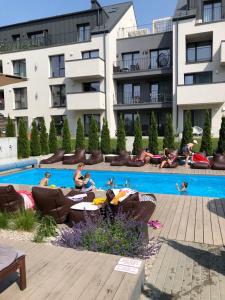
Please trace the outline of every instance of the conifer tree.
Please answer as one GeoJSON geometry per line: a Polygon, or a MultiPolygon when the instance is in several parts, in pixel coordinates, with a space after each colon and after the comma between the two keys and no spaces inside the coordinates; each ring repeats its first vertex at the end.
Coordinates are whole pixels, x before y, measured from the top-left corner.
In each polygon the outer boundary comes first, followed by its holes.
{"type": "Polygon", "coordinates": [[[137,115],[134,126],[134,137],[133,150],[133,154],[136,155],[143,149],[142,131],[141,123],[140,121],[140,117],[138,113],[137,115]]]}
{"type": "Polygon", "coordinates": [[[167,148],[174,149],[175,147],[174,139],[174,135],[172,119],[172,116],[169,112],[166,116],[165,130],[164,133],[163,147],[164,149],[167,148]]]}
{"type": "Polygon", "coordinates": [[[222,117],[221,127],[220,129],[219,136],[218,147],[217,152],[223,154],[225,153],[225,117],[222,117]]]}
{"type": "Polygon", "coordinates": [[[150,117],[149,135],[149,144],[148,146],[150,153],[154,154],[158,154],[158,134],[157,123],[155,115],[155,114],[152,110],[150,117]]]}
{"type": "Polygon", "coordinates": [[[50,153],[54,153],[56,152],[58,148],[57,141],[57,135],[56,131],[55,122],[53,118],[52,119],[50,124],[49,139],[49,149],[50,153]]]}
{"type": "Polygon", "coordinates": [[[20,118],[19,121],[18,138],[18,157],[21,158],[28,158],[30,154],[30,149],[28,137],[27,130],[27,126],[23,118],[20,118]]]}
{"type": "Polygon", "coordinates": [[[79,118],[77,122],[76,140],[75,148],[76,150],[79,149],[85,149],[85,140],[83,124],[82,123],[81,118],[79,118]]]}
{"type": "Polygon", "coordinates": [[[94,151],[99,149],[99,139],[98,132],[97,123],[93,115],[92,115],[90,120],[89,129],[89,146],[88,148],[90,153],[94,151]]]}
{"type": "Polygon", "coordinates": [[[117,153],[120,153],[120,151],[126,150],[126,139],[125,126],[124,121],[122,115],[120,115],[118,124],[117,133],[117,153]]]}
{"type": "Polygon", "coordinates": [[[103,124],[101,134],[101,150],[103,154],[109,154],[111,151],[111,147],[110,134],[108,126],[108,123],[106,119],[104,117],[103,122],[103,124]]]}
{"type": "Polygon", "coordinates": [[[16,136],[15,131],[15,127],[13,121],[10,117],[9,115],[7,119],[6,132],[6,137],[14,137],[16,136]]]}
{"type": "Polygon", "coordinates": [[[49,154],[48,136],[46,129],[45,122],[44,118],[41,118],[40,131],[40,138],[41,154],[44,155],[49,154]]]}
{"type": "Polygon", "coordinates": [[[200,150],[202,152],[206,152],[206,155],[212,155],[213,150],[212,149],[211,129],[211,120],[209,111],[207,109],[205,116],[205,120],[202,139],[200,150]]]}
{"type": "Polygon", "coordinates": [[[63,124],[62,137],[62,149],[65,150],[65,153],[70,153],[71,151],[71,136],[69,127],[68,122],[68,121],[69,120],[65,119],[63,124]]]}
{"type": "Polygon", "coordinates": [[[193,132],[191,118],[191,113],[190,111],[186,111],[184,121],[184,126],[182,138],[180,148],[180,150],[187,144],[191,142],[192,142],[193,138],[193,132]]]}
{"type": "Polygon", "coordinates": [[[34,120],[32,123],[31,135],[30,144],[30,155],[33,156],[39,156],[41,153],[40,139],[39,134],[36,123],[34,120]]]}

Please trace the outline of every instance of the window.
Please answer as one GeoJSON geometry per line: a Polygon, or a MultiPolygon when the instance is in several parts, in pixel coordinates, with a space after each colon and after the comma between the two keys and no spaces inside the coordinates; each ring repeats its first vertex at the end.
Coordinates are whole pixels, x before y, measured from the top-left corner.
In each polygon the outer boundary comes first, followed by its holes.
{"type": "Polygon", "coordinates": [[[45,46],[47,43],[48,30],[41,30],[43,31],[32,32],[27,34],[28,38],[29,40],[30,38],[31,44],[31,45],[36,46],[45,46]]]}
{"type": "Polygon", "coordinates": [[[206,22],[210,22],[220,20],[222,19],[222,6],[221,1],[217,1],[211,2],[213,1],[208,2],[208,1],[204,3],[203,8],[203,21],[206,22]]]}
{"type": "Polygon", "coordinates": [[[54,115],[56,116],[52,116],[52,120],[53,118],[55,123],[56,132],[58,136],[61,136],[61,134],[64,122],[65,116],[63,115],[54,115]]]}
{"type": "Polygon", "coordinates": [[[0,73],[3,73],[3,67],[2,60],[0,60],[0,73]]]}
{"type": "Polygon", "coordinates": [[[91,118],[93,116],[95,119],[97,123],[98,131],[100,131],[100,114],[84,114],[84,129],[85,135],[88,135],[89,131],[89,127],[91,118]]]}
{"type": "MultiPolygon", "coordinates": [[[[189,111],[191,112],[191,117],[192,127],[197,126],[201,128],[204,128],[205,118],[206,110],[204,109],[195,109],[197,110],[193,110],[189,111]]],[[[184,111],[184,119],[182,120],[185,120],[185,116],[187,111],[184,111]]],[[[211,110],[209,110],[210,118],[211,120],[211,110]]]]}
{"type": "Polygon", "coordinates": [[[122,56],[123,66],[123,70],[128,70],[126,71],[132,70],[130,71],[135,70],[139,68],[136,66],[140,66],[138,65],[139,59],[139,52],[132,52],[130,53],[123,53],[122,56]]]}
{"type": "Polygon", "coordinates": [[[14,34],[16,35],[12,35],[12,38],[13,42],[17,42],[16,43],[20,42],[20,34],[14,34]]]}
{"type": "Polygon", "coordinates": [[[15,109],[27,109],[27,88],[14,88],[15,102],[15,109]]]}
{"type": "Polygon", "coordinates": [[[0,90],[0,110],[4,110],[5,108],[4,93],[4,91],[2,90],[0,90]]]}
{"type": "Polygon", "coordinates": [[[135,104],[140,103],[140,95],[141,97],[140,90],[140,84],[124,84],[123,87],[123,104],[135,104]]]}
{"type": "Polygon", "coordinates": [[[61,107],[65,107],[66,105],[66,96],[65,85],[53,85],[49,88],[51,88],[52,104],[53,109],[54,108],[61,107]]]}
{"type": "Polygon", "coordinates": [[[150,101],[153,102],[158,102],[159,96],[159,85],[158,83],[154,83],[150,85],[150,101]]]}
{"type": "Polygon", "coordinates": [[[51,56],[50,59],[51,73],[51,77],[64,77],[65,75],[65,66],[64,55],[57,55],[55,56],[51,56]]]}
{"type": "Polygon", "coordinates": [[[149,68],[151,69],[166,68],[170,67],[170,49],[164,49],[158,50],[159,49],[150,51],[150,66],[149,68]]]}
{"type": "Polygon", "coordinates": [[[88,51],[82,52],[82,59],[86,59],[97,58],[99,57],[99,50],[90,50],[92,51],[88,51]]]}
{"type": "Polygon", "coordinates": [[[83,91],[86,92],[99,92],[100,90],[100,82],[98,81],[96,82],[91,82],[83,83],[83,91]]]}
{"type": "Polygon", "coordinates": [[[129,113],[125,113],[124,115],[124,119],[125,129],[126,135],[131,136],[135,135],[134,134],[134,124],[137,114],[129,113]]]}
{"type": "Polygon", "coordinates": [[[78,36],[78,42],[89,41],[90,39],[90,25],[88,24],[82,24],[77,26],[78,36]]]}
{"type": "Polygon", "coordinates": [[[184,84],[186,85],[203,84],[212,83],[212,72],[200,72],[202,73],[185,74],[184,77],[184,84]]]}
{"type": "Polygon", "coordinates": [[[26,61],[25,59],[23,60],[17,60],[13,61],[13,74],[17,76],[24,77],[26,77],[26,61]]]}
{"type": "Polygon", "coordinates": [[[212,42],[210,41],[205,41],[207,42],[202,42],[188,43],[187,46],[187,57],[186,59],[188,63],[206,61],[211,61],[212,59],[212,42]]]}

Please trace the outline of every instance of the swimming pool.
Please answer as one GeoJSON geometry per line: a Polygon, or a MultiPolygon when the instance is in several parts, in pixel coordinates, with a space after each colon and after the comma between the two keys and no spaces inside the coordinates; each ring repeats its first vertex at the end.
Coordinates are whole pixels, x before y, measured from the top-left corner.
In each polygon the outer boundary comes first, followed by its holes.
{"type": "MultiPolygon", "coordinates": [[[[95,181],[97,188],[107,190],[106,182],[111,178],[115,178],[114,179],[118,188],[124,187],[127,183],[131,188],[141,192],[147,192],[165,194],[181,194],[175,189],[175,184],[184,181],[188,182],[188,195],[225,198],[225,176],[214,176],[182,174],[167,174],[155,173],[133,172],[95,171],[89,171],[93,180],[95,181]]],[[[33,185],[38,185],[44,174],[47,171],[51,173],[49,184],[53,184],[59,187],[74,187],[73,177],[74,171],[72,170],[58,169],[29,169],[21,172],[0,176],[0,183],[20,184],[33,185]]],[[[83,171],[84,174],[87,171],[83,171]]]]}

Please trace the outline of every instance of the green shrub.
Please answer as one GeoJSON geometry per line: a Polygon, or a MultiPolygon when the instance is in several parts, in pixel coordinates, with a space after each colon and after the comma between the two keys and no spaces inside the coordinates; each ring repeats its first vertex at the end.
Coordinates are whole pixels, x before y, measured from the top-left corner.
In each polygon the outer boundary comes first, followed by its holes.
{"type": "Polygon", "coordinates": [[[79,149],[84,149],[85,147],[85,141],[84,130],[83,125],[80,117],[77,122],[76,140],[75,148],[76,150],[79,149]]]}
{"type": "Polygon", "coordinates": [[[69,120],[65,119],[63,124],[62,137],[62,147],[64,151],[65,149],[65,153],[70,153],[71,151],[71,136],[69,127],[68,122],[68,121],[69,120]]]}
{"type": "Polygon", "coordinates": [[[205,116],[205,121],[204,125],[203,134],[202,138],[200,151],[202,152],[205,151],[206,153],[206,155],[212,155],[213,150],[212,147],[211,130],[211,120],[209,111],[207,109],[205,116]]]}
{"type": "Polygon", "coordinates": [[[219,139],[218,143],[217,152],[222,154],[225,153],[225,117],[222,117],[221,126],[219,134],[219,139]]]}
{"type": "Polygon", "coordinates": [[[149,135],[149,141],[148,145],[149,151],[153,154],[158,154],[158,132],[156,119],[155,114],[154,112],[151,112],[150,118],[149,135]]]}
{"type": "Polygon", "coordinates": [[[49,147],[50,153],[54,153],[58,150],[57,139],[57,135],[56,131],[55,122],[53,118],[52,119],[50,124],[49,139],[49,147]]]}
{"type": "Polygon", "coordinates": [[[57,225],[53,217],[49,216],[43,216],[40,220],[40,221],[36,229],[33,242],[39,243],[43,242],[45,238],[53,236],[56,236],[57,232],[57,225]]]}
{"type": "Polygon", "coordinates": [[[120,115],[118,124],[117,135],[117,148],[116,146],[117,153],[120,153],[120,151],[126,150],[126,139],[125,126],[124,121],[122,115],[120,115]]]}
{"type": "Polygon", "coordinates": [[[89,129],[89,144],[88,149],[90,153],[95,150],[98,150],[99,148],[99,139],[97,123],[93,115],[92,115],[90,120],[89,129]]]}
{"type": "Polygon", "coordinates": [[[19,122],[19,126],[18,143],[18,157],[21,158],[28,158],[30,154],[30,149],[28,137],[27,132],[27,126],[23,118],[20,118],[19,122]]]}
{"type": "Polygon", "coordinates": [[[180,146],[180,150],[187,144],[191,142],[192,142],[193,138],[193,133],[191,117],[191,113],[190,111],[186,111],[184,115],[184,126],[182,138],[180,146]]]}
{"type": "Polygon", "coordinates": [[[31,231],[35,228],[37,220],[37,217],[34,211],[32,210],[21,210],[13,214],[11,218],[15,227],[14,229],[18,230],[31,231]]]}
{"type": "Polygon", "coordinates": [[[111,151],[110,133],[109,131],[108,124],[107,120],[104,117],[103,122],[103,124],[101,134],[101,150],[103,154],[109,154],[111,151]]]}
{"type": "Polygon", "coordinates": [[[39,156],[41,154],[41,150],[40,141],[39,132],[37,128],[36,122],[34,120],[32,123],[31,137],[30,144],[30,155],[33,156],[39,156]]]}
{"type": "Polygon", "coordinates": [[[163,143],[163,147],[164,149],[166,148],[175,149],[174,136],[173,125],[172,120],[172,116],[169,112],[166,116],[165,130],[163,143]]]}
{"type": "Polygon", "coordinates": [[[44,118],[41,118],[41,123],[40,127],[41,125],[40,132],[40,140],[41,154],[44,155],[49,154],[48,136],[46,129],[45,122],[44,118]]]}
{"type": "Polygon", "coordinates": [[[4,229],[8,228],[9,222],[9,218],[7,214],[5,213],[1,213],[0,211],[0,229],[4,229]]]}
{"type": "Polygon", "coordinates": [[[134,126],[134,137],[133,150],[133,154],[136,155],[143,149],[142,132],[141,122],[140,121],[140,117],[138,113],[137,115],[134,126]]]}
{"type": "Polygon", "coordinates": [[[16,136],[15,131],[15,126],[13,120],[8,116],[7,120],[6,131],[6,137],[14,137],[16,136]]]}

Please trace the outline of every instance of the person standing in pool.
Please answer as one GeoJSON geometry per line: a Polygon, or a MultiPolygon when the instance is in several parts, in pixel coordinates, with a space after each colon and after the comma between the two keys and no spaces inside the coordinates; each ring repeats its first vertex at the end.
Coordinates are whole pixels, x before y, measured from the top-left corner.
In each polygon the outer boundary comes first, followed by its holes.
{"type": "Polygon", "coordinates": [[[52,175],[48,172],[46,172],[45,175],[44,179],[43,177],[42,180],[40,182],[40,186],[44,187],[45,185],[45,187],[48,186],[49,180],[49,179],[51,176],[52,175]]]}
{"type": "Polygon", "coordinates": [[[75,188],[78,190],[82,190],[83,184],[83,180],[84,178],[81,172],[84,169],[85,165],[84,163],[79,163],[77,167],[77,171],[76,169],[74,176],[75,188]]]}
{"type": "Polygon", "coordinates": [[[186,182],[182,182],[181,186],[178,185],[178,183],[176,183],[176,187],[179,192],[183,193],[187,193],[188,183],[186,182]]]}
{"type": "Polygon", "coordinates": [[[189,143],[183,146],[182,151],[182,153],[185,157],[185,167],[189,166],[188,165],[188,162],[189,158],[192,154],[192,150],[195,144],[196,145],[198,144],[197,140],[194,140],[193,143],[189,143]]]}

